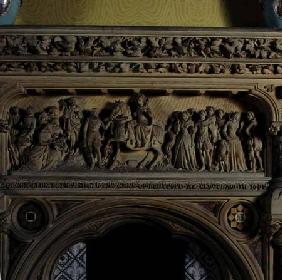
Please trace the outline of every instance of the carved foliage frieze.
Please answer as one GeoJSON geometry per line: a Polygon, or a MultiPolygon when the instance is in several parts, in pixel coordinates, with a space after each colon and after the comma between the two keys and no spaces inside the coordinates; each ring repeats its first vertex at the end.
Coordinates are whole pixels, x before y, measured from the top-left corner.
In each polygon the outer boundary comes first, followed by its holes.
{"type": "Polygon", "coordinates": [[[60,72],[71,73],[137,73],[141,74],[149,73],[202,74],[232,74],[249,75],[261,74],[265,75],[274,74],[282,74],[282,64],[276,60],[282,57],[282,38],[241,38],[213,36],[208,37],[182,36],[164,36],[160,35],[150,36],[146,35],[140,36],[100,36],[64,35],[60,34],[52,35],[0,35],[0,72],[7,73],[56,73],[60,72]],[[53,62],[51,58],[56,58],[53,62]],[[226,60],[223,64],[222,59],[226,60]]]}
{"type": "Polygon", "coordinates": [[[201,63],[189,63],[181,62],[177,63],[163,62],[156,62],[146,63],[138,61],[139,62],[65,62],[27,61],[0,61],[0,72],[10,74],[15,73],[19,74],[24,73],[40,73],[45,74],[58,73],[72,73],[115,74],[119,73],[128,74],[156,74],[161,75],[166,73],[194,75],[192,74],[204,75],[258,75],[256,74],[265,75],[278,75],[282,74],[282,64],[276,63],[266,63],[262,64],[250,63],[219,63],[213,63],[209,62],[201,63]]]}
{"type": "Polygon", "coordinates": [[[0,36],[0,52],[1,56],[20,56],[33,55],[66,56],[82,56],[99,57],[103,56],[128,57],[147,57],[151,58],[170,57],[192,57],[215,58],[220,57],[231,58],[235,57],[240,58],[281,58],[282,54],[282,38],[244,38],[216,37],[166,36],[99,36],[58,35],[4,35],[0,36]]]}

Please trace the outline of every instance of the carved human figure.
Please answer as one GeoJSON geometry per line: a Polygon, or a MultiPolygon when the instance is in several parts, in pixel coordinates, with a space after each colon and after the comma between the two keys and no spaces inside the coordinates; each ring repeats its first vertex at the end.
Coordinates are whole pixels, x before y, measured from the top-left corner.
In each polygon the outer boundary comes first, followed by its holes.
{"type": "Polygon", "coordinates": [[[222,138],[222,130],[225,124],[226,120],[226,115],[224,111],[225,110],[219,109],[217,110],[216,111],[216,122],[218,129],[220,138],[221,136],[222,138]]]}
{"type": "Polygon", "coordinates": [[[180,116],[180,121],[179,130],[177,134],[174,149],[174,157],[173,164],[175,168],[188,170],[195,171],[197,167],[196,157],[195,152],[195,127],[194,122],[192,119],[192,110],[187,110],[182,112],[180,116]]]}
{"type": "Polygon", "coordinates": [[[24,156],[24,151],[29,147],[32,145],[33,137],[36,127],[36,119],[34,115],[34,111],[33,107],[29,106],[26,110],[26,115],[25,115],[20,123],[20,133],[18,137],[18,146],[20,158],[20,161],[23,161],[22,157],[24,156]]]}
{"type": "Polygon", "coordinates": [[[115,154],[113,155],[113,159],[110,165],[110,169],[114,169],[116,165],[118,157],[120,153],[120,148],[121,142],[132,147],[135,145],[134,129],[132,125],[132,117],[130,108],[126,102],[118,100],[114,103],[114,107],[109,117],[105,121],[105,130],[109,129],[109,137],[105,146],[108,150],[112,143],[115,143],[115,154]]]}
{"type": "Polygon", "coordinates": [[[104,128],[103,122],[99,119],[98,110],[96,109],[92,109],[90,113],[90,115],[87,119],[84,125],[83,132],[83,145],[85,148],[89,156],[90,160],[90,166],[92,170],[95,166],[101,167],[102,160],[101,157],[101,147],[102,143],[101,128],[104,128]]]}
{"type": "Polygon", "coordinates": [[[174,111],[168,120],[168,125],[166,129],[166,136],[164,148],[164,152],[167,160],[169,164],[172,163],[173,159],[173,149],[175,144],[176,138],[177,135],[180,129],[180,116],[182,112],[178,111],[174,111]]]}
{"type": "Polygon", "coordinates": [[[219,132],[217,124],[217,119],[215,113],[215,108],[211,106],[207,106],[209,107],[206,107],[206,111],[207,115],[206,119],[209,124],[209,129],[210,141],[212,145],[212,148],[210,152],[211,153],[210,156],[212,159],[213,161],[214,157],[214,154],[216,149],[216,145],[220,138],[219,132]]]}
{"type": "Polygon", "coordinates": [[[69,153],[70,155],[74,155],[76,153],[78,146],[78,140],[81,127],[81,122],[83,115],[80,108],[76,103],[76,102],[75,98],[67,98],[69,99],[62,100],[60,101],[62,105],[63,109],[63,129],[66,134],[68,139],[69,153]]]}
{"type": "Polygon", "coordinates": [[[8,116],[8,148],[9,154],[10,164],[12,168],[15,168],[19,166],[19,153],[17,145],[18,136],[20,132],[19,123],[20,125],[20,119],[19,108],[15,106],[14,106],[10,108],[8,116]]]}
{"type": "Polygon", "coordinates": [[[65,139],[63,135],[63,131],[60,126],[59,121],[59,111],[57,107],[51,106],[41,113],[40,118],[40,125],[38,135],[38,142],[33,145],[30,150],[28,154],[28,160],[26,166],[26,168],[34,170],[46,170],[53,169],[57,167],[59,163],[63,161],[66,150],[66,143],[65,139]]]}
{"type": "Polygon", "coordinates": [[[212,155],[213,147],[211,142],[210,137],[209,129],[210,121],[206,119],[207,115],[206,111],[205,110],[201,110],[200,112],[199,110],[199,120],[196,126],[197,127],[196,138],[196,146],[198,151],[200,164],[200,171],[207,169],[207,170],[211,170],[212,164],[212,155]]]}
{"type": "Polygon", "coordinates": [[[261,153],[263,148],[261,139],[259,139],[256,135],[256,134],[255,130],[258,124],[255,116],[253,112],[249,111],[248,113],[247,111],[247,122],[245,128],[246,141],[246,145],[248,156],[248,160],[250,165],[250,169],[254,172],[258,170],[263,170],[263,166],[262,159],[260,153],[261,153]]]}
{"type": "Polygon", "coordinates": [[[114,109],[112,111],[110,116],[106,121],[106,127],[110,127],[111,133],[111,138],[110,140],[117,142],[125,142],[123,141],[129,142],[133,145],[135,142],[135,138],[133,129],[131,125],[132,117],[130,107],[125,102],[121,101],[116,101],[114,105],[115,105],[114,109]]]}
{"type": "Polygon", "coordinates": [[[239,172],[237,171],[243,172],[247,170],[246,165],[245,158],[242,146],[241,141],[238,135],[240,134],[242,129],[242,125],[240,123],[240,119],[241,117],[239,112],[236,112],[231,114],[230,119],[231,120],[227,121],[223,129],[223,134],[228,143],[228,164],[229,170],[227,171],[234,172],[239,172]]]}
{"type": "Polygon", "coordinates": [[[152,132],[153,116],[151,111],[148,105],[148,98],[145,96],[141,94],[136,94],[135,99],[135,108],[133,114],[133,118],[136,122],[135,127],[135,145],[137,148],[144,147],[149,144],[151,134],[152,132]]]}
{"type": "Polygon", "coordinates": [[[221,172],[227,171],[229,170],[228,159],[229,147],[227,142],[223,135],[223,129],[225,125],[226,121],[226,116],[225,112],[221,109],[216,110],[216,123],[218,131],[218,138],[219,136],[214,152],[214,157],[215,169],[221,172]]]}

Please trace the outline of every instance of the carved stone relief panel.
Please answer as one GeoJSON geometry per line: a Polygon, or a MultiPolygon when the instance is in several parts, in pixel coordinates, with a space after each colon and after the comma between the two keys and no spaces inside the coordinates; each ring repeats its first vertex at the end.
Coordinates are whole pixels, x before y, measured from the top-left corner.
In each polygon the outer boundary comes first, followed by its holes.
{"type": "Polygon", "coordinates": [[[263,161],[265,146],[263,132],[265,122],[260,113],[255,107],[244,105],[240,101],[222,96],[146,96],[140,92],[128,97],[120,95],[116,98],[108,95],[102,96],[48,97],[48,106],[44,105],[44,97],[34,96],[23,99],[9,109],[7,113],[7,119],[1,122],[1,131],[8,135],[8,149],[11,167],[12,171],[68,170],[107,169],[129,170],[135,169],[178,170],[196,172],[202,171],[223,172],[256,172],[265,170],[263,161]]]}

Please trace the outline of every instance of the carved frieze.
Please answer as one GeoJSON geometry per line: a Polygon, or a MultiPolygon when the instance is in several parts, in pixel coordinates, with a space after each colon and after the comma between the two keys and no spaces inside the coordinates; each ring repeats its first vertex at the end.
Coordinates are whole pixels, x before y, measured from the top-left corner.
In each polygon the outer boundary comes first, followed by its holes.
{"type": "Polygon", "coordinates": [[[30,55],[53,56],[80,56],[99,57],[104,56],[123,57],[136,57],[159,58],[171,57],[175,58],[188,57],[217,58],[257,58],[262,59],[282,57],[282,38],[245,38],[217,37],[171,36],[96,36],[62,35],[58,34],[56,35],[4,35],[0,36],[0,52],[1,56],[23,56],[30,55]]]}
{"type": "Polygon", "coordinates": [[[95,74],[100,73],[136,73],[140,74],[153,73],[163,74],[167,73],[182,74],[215,74],[219,75],[230,74],[251,75],[260,74],[264,75],[277,74],[282,74],[282,65],[279,60],[282,56],[282,38],[278,37],[274,38],[259,34],[255,38],[252,36],[248,38],[241,33],[241,37],[235,36],[217,36],[213,33],[208,36],[178,35],[174,34],[165,36],[160,32],[153,35],[126,35],[122,36],[116,35],[68,35],[59,33],[40,35],[28,34],[24,35],[20,32],[12,35],[8,33],[0,35],[0,70],[3,74],[22,73],[91,73],[95,74]]]}
{"type": "Polygon", "coordinates": [[[222,109],[209,106],[199,111],[189,108],[183,111],[175,111],[166,117],[163,123],[156,119],[150,107],[148,97],[141,94],[135,94],[126,101],[119,100],[108,104],[106,108],[96,108],[85,110],[79,106],[74,97],[58,100],[58,106],[47,106],[43,111],[37,112],[30,106],[25,109],[11,106],[8,115],[6,131],[8,131],[8,149],[12,170],[25,170],[36,171],[74,168],[79,169],[89,168],[94,169],[116,169],[127,170],[144,168],[162,170],[184,170],[194,172],[204,171],[221,172],[232,172],[263,171],[263,142],[260,133],[260,125],[254,112],[226,112],[222,109]]]}
{"type": "Polygon", "coordinates": [[[242,63],[226,63],[213,63],[209,62],[201,63],[189,63],[181,62],[177,63],[165,62],[153,62],[149,63],[141,62],[84,62],[68,62],[64,61],[60,62],[24,61],[0,61],[0,72],[8,74],[39,73],[45,74],[58,73],[91,73],[96,74],[101,73],[118,74],[159,74],[159,75],[168,73],[179,74],[183,74],[218,75],[269,75],[273,74],[278,75],[282,74],[282,64],[276,63],[265,63],[261,64],[240,62],[242,63]]]}

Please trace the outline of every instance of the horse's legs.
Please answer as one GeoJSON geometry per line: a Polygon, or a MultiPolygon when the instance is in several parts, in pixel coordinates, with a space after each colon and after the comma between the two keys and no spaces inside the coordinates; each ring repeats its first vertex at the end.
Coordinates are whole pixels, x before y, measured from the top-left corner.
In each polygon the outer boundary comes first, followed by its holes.
{"type": "Polygon", "coordinates": [[[149,157],[149,151],[147,151],[147,153],[145,157],[138,163],[137,168],[142,168],[140,169],[144,168],[144,163],[145,165],[146,161],[149,157]]]}
{"type": "Polygon", "coordinates": [[[153,157],[152,161],[148,164],[148,168],[151,170],[155,167],[158,162],[160,162],[161,156],[162,154],[161,147],[159,148],[153,148],[154,157],[153,157]]]}
{"type": "Polygon", "coordinates": [[[115,142],[116,144],[116,150],[114,154],[112,162],[110,166],[110,170],[113,170],[115,168],[117,161],[117,159],[120,153],[120,142],[115,142]]]}

